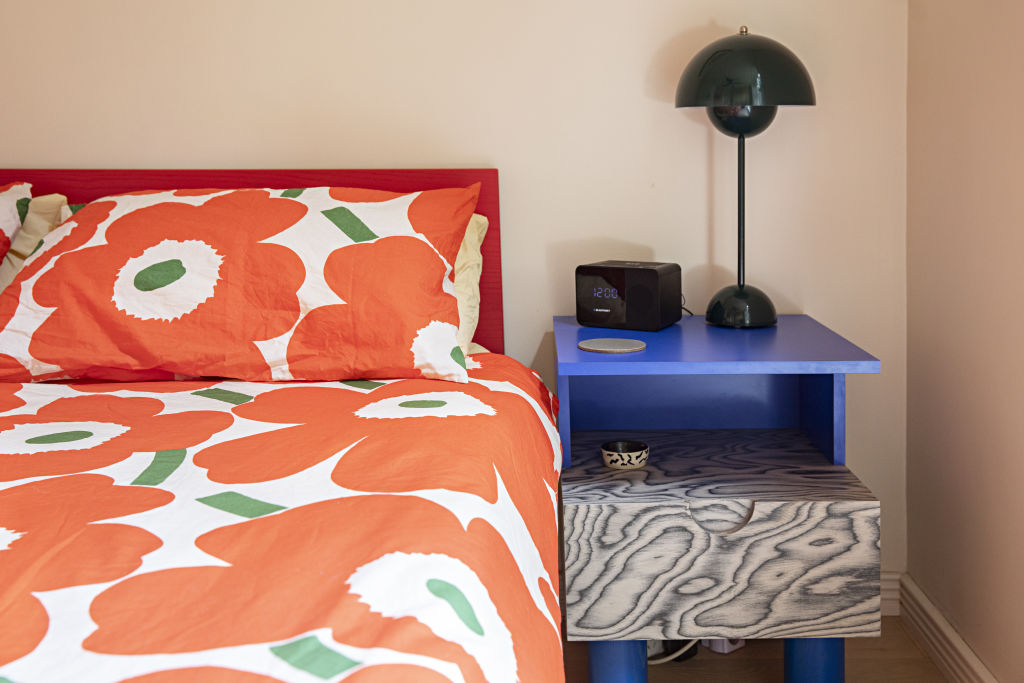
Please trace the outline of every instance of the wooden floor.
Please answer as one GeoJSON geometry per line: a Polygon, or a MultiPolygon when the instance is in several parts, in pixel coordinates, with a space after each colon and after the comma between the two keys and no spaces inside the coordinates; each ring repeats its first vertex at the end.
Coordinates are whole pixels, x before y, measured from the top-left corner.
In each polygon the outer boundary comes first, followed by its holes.
{"type": "MultiPolygon", "coordinates": [[[[846,640],[846,683],[943,683],[947,680],[911,638],[899,617],[883,617],[882,638],[859,638],[846,640]]],[[[665,683],[683,681],[687,683],[782,683],[783,677],[782,640],[748,641],[743,648],[727,655],[720,655],[700,647],[697,656],[683,662],[671,662],[649,668],[649,683],[665,683]]],[[[565,643],[566,683],[587,683],[586,643],[565,643]]]]}

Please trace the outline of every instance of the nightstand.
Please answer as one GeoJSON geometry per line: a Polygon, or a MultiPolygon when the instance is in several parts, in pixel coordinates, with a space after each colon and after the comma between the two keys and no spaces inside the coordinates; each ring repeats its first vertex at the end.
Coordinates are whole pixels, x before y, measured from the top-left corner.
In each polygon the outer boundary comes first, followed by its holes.
{"type": "Polygon", "coordinates": [[[646,639],[785,638],[786,680],[822,683],[843,681],[843,638],[880,635],[879,541],[880,503],[845,466],[845,374],[879,372],[879,361],[807,316],[780,316],[777,327],[738,331],[707,326],[701,318],[688,318],[657,333],[581,327],[569,316],[554,321],[558,364],[559,426],[566,468],[562,476],[567,639],[590,641],[592,682],[646,682],[646,639]],[[652,447],[646,467],[622,472],[604,468],[598,446],[613,437],[643,440],[652,447]],[[647,350],[629,354],[603,354],[578,350],[578,341],[596,337],[623,337],[644,340],[647,350]]]}

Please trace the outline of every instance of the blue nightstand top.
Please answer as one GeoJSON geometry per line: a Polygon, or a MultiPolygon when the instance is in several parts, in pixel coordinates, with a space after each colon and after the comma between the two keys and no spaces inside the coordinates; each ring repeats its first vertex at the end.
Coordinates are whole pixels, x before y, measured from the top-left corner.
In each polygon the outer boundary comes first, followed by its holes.
{"type": "Polygon", "coordinates": [[[580,326],[572,315],[555,317],[554,324],[559,375],[754,374],[827,374],[876,373],[880,371],[879,360],[806,315],[781,315],[775,327],[745,330],[727,329],[707,325],[702,316],[684,317],[679,323],[657,332],[612,329],[580,326]],[[581,339],[612,337],[639,339],[648,344],[645,351],[617,354],[582,351],[576,347],[581,339]]]}

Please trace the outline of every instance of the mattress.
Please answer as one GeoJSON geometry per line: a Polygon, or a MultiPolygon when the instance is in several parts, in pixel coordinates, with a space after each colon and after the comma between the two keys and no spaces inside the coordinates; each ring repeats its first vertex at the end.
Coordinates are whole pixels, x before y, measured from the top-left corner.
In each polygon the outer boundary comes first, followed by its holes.
{"type": "Polygon", "coordinates": [[[553,420],[553,399],[535,373],[499,353],[470,356],[468,385],[425,379],[296,383],[218,381],[0,384],[0,682],[73,681],[390,681],[562,681],[557,572],[557,485],[561,456],[553,420]]]}

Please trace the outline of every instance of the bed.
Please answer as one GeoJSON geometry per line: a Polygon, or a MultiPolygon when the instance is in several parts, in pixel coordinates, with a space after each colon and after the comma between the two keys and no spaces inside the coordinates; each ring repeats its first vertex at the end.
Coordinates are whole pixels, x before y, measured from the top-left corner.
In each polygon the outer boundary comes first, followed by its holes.
{"type": "Polygon", "coordinates": [[[563,680],[558,596],[556,491],[561,461],[553,398],[535,373],[503,354],[497,172],[493,170],[88,171],[0,169],[0,191],[18,182],[30,183],[32,199],[60,193],[68,219],[37,242],[0,299],[0,682],[345,681],[557,682],[563,680]],[[470,316],[454,303],[468,230],[483,215],[487,227],[477,260],[479,307],[470,316]]]}

